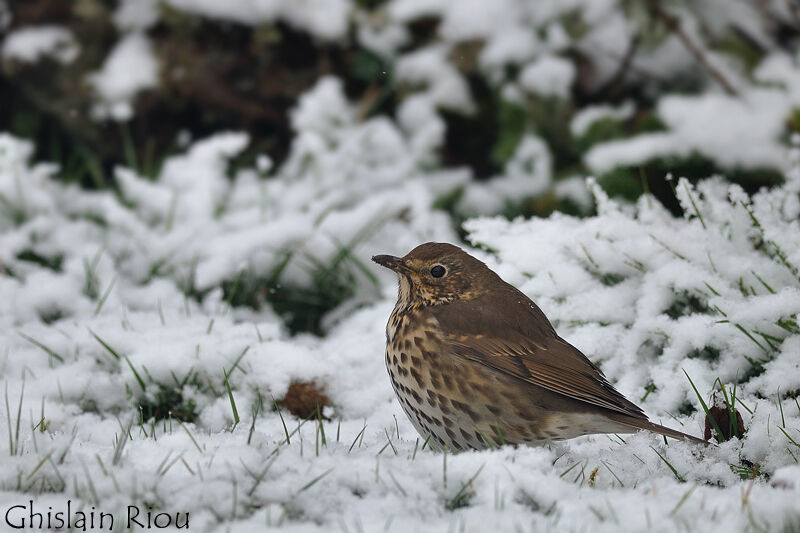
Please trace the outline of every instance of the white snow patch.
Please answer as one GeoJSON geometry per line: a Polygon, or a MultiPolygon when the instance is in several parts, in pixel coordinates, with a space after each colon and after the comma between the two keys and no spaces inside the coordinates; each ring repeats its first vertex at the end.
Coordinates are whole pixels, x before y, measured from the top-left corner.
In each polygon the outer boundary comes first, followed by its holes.
{"type": "Polygon", "coordinates": [[[632,138],[594,145],[585,157],[585,162],[593,172],[603,173],[617,166],[632,165],[658,157],[677,156],[686,157],[696,152],[713,160],[722,166],[730,168],[756,168],[760,167],[786,169],[787,151],[780,143],[780,136],[784,127],[783,122],[790,108],[785,95],[778,91],[766,89],[754,89],[738,98],[712,93],[695,96],[666,96],[659,101],[657,113],[667,126],[669,131],[644,134],[632,138]]]}
{"type": "Polygon", "coordinates": [[[493,33],[481,51],[479,58],[483,69],[499,69],[511,64],[522,64],[531,60],[541,46],[535,34],[527,27],[512,25],[503,32],[493,33]]]}
{"type": "Polygon", "coordinates": [[[285,2],[280,0],[231,0],[224,2],[213,0],[165,0],[167,4],[176,9],[212,18],[229,20],[248,25],[255,25],[282,20],[297,28],[304,30],[322,39],[333,40],[344,37],[348,28],[348,20],[352,7],[348,0],[309,0],[285,2]]]}
{"type": "MultiPolygon", "coordinates": [[[[265,181],[254,168],[227,179],[225,162],[247,144],[245,135],[228,133],[201,140],[168,161],[153,182],[125,170],[117,171],[124,205],[112,194],[83,191],[51,179],[52,166],[28,164],[33,145],[0,134],[0,192],[7,201],[0,213],[3,274],[0,278],[0,369],[8,387],[10,417],[0,415],[0,435],[14,435],[18,411],[22,430],[0,469],[0,508],[20,503],[19,480],[30,478],[26,494],[41,510],[61,508],[67,499],[124,517],[126,506],[158,503],[158,510],[189,513],[197,531],[262,531],[265,526],[300,531],[382,529],[390,515],[392,530],[445,529],[462,522],[466,530],[509,529],[526,522],[539,529],[618,529],[621,516],[629,528],[674,530],[689,522],[700,528],[746,529],[754,519],[766,529],[781,529],[794,518],[798,478],[789,442],[776,424],[796,440],[800,414],[789,397],[776,404],[776,393],[796,387],[798,335],[775,324],[780,318],[798,321],[797,276],[763,246],[779,246],[795,262],[800,236],[795,210],[782,208],[800,190],[800,173],[789,174],[785,185],[750,197],[719,180],[676,184],[688,218],[677,220],[645,197],[632,209],[599,196],[597,216],[582,219],[560,215],[534,220],[475,219],[466,223],[472,239],[498,253],[473,252],[537,301],[562,335],[588,354],[624,394],[638,402],[651,382],[656,387],[641,404],[653,419],[696,435],[702,431],[702,414],[669,416],[696,399],[682,369],[706,395],[717,377],[728,384],[750,366],[745,357],[770,358],[761,374],[737,387],[748,435],[705,450],[642,433],[620,439],[592,436],[537,448],[509,448],[444,456],[425,449],[394,398],[383,360],[385,324],[396,297],[395,277],[378,271],[379,287],[359,277],[360,305],[345,304],[327,324],[327,336],[289,335],[266,301],[262,310],[228,307],[219,285],[245,272],[270,273],[290,249],[298,259],[286,264],[286,280],[299,283],[316,260],[329,265],[339,242],[354,243],[349,252],[365,264],[372,253],[402,254],[423,240],[456,241],[446,217],[430,208],[435,197],[467,184],[465,172],[423,172],[409,150],[407,136],[383,119],[356,121],[337,81],[328,79],[306,95],[295,113],[297,135],[287,162],[265,181]],[[334,405],[320,426],[270,409],[295,379],[323,384],[334,405]],[[731,469],[747,459],[772,476],[771,482],[743,480],[731,469]],[[193,422],[180,422],[181,412],[138,423],[155,406],[194,411],[193,422]],[[760,222],[765,237],[761,247],[753,247],[754,225],[745,205],[760,222]],[[62,264],[57,268],[24,259],[25,249],[62,264]],[[208,291],[204,298],[186,297],[187,286],[208,291]],[[768,354],[733,324],[734,320],[768,349],[768,354]],[[687,293],[705,304],[675,303],[687,293]],[[235,424],[228,384],[241,421],[235,424]],[[663,456],[688,483],[679,483],[663,456]],[[729,314],[731,322],[720,321],[715,308],[729,314]],[[693,214],[692,199],[704,221],[693,214]]],[[[507,176],[534,183],[547,177],[548,159],[540,139],[526,136],[506,170],[507,176]]]]}
{"type": "Polygon", "coordinates": [[[574,115],[570,124],[570,131],[574,137],[580,137],[585,134],[594,123],[603,119],[610,119],[623,121],[633,116],[635,109],[633,102],[626,102],[618,106],[602,105],[596,105],[584,107],[574,115]]]}
{"type": "Polygon", "coordinates": [[[100,70],[90,75],[89,80],[100,99],[93,112],[97,118],[111,118],[122,121],[130,119],[133,113],[132,99],[138,92],[156,86],[158,81],[158,66],[149,38],[141,33],[134,32],[123,37],[112,49],[100,70]]]}
{"type": "Polygon", "coordinates": [[[505,166],[505,173],[501,176],[495,177],[484,184],[473,184],[466,188],[459,203],[459,211],[472,216],[499,212],[507,204],[535,197],[545,192],[552,184],[552,157],[546,143],[539,138],[529,134],[522,138],[514,153],[505,166]]]}
{"type": "Polygon", "coordinates": [[[80,48],[70,31],[64,27],[52,25],[44,25],[40,26],[28,26],[17,29],[9,33],[2,43],[2,58],[11,59],[26,63],[34,63],[45,57],[49,56],[64,64],[70,63],[78,56],[80,48]]]}
{"type": "Polygon", "coordinates": [[[512,27],[520,17],[519,4],[516,0],[496,0],[488,3],[482,0],[459,0],[447,2],[447,6],[442,15],[442,21],[439,32],[444,39],[449,42],[455,42],[488,37],[497,33],[499,28],[512,27]]]}
{"type": "Polygon", "coordinates": [[[565,59],[554,56],[545,56],[527,65],[519,75],[519,84],[526,90],[541,96],[568,99],[570,95],[570,89],[574,81],[576,73],[573,63],[565,59]]]}
{"type": "Polygon", "coordinates": [[[443,108],[469,112],[472,108],[472,102],[466,82],[458,71],[447,59],[447,48],[443,46],[431,46],[405,55],[398,58],[396,66],[397,81],[423,87],[422,93],[428,97],[432,104],[443,108]]]}
{"type": "Polygon", "coordinates": [[[113,14],[114,23],[117,28],[123,31],[144,31],[152,27],[158,22],[159,16],[159,6],[156,0],[121,0],[113,14]]]}

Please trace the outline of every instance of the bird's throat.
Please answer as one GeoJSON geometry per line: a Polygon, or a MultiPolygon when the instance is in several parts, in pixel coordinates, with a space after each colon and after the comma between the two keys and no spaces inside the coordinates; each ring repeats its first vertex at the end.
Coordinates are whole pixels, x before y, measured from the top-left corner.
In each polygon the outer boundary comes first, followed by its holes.
{"type": "Polygon", "coordinates": [[[413,301],[413,288],[410,280],[404,275],[399,275],[399,285],[397,306],[401,308],[409,307],[413,301]]]}

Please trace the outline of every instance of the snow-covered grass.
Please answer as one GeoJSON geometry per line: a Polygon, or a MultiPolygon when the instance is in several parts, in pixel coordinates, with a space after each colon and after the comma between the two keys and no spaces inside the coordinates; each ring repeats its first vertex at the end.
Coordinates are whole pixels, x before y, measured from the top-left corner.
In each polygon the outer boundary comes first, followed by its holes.
{"type": "MultiPolygon", "coordinates": [[[[0,521],[12,506],[34,502],[33,512],[89,510],[114,514],[114,530],[125,530],[128,506],[189,520],[191,531],[682,531],[798,531],[800,525],[800,156],[788,133],[797,129],[800,79],[791,41],[773,42],[775,30],[796,22],[786,2],[711,1],[673,5],[685,35],[662,29],[654,12],[616,2],[396,0],[383,4],[319,1],[121,0],[109,14],[118,35],[81,79],[90,93],[94,119],[119,121],[123,131],[140,110],[136,99],[180,72],[165,61],[156,26],[177,14],[191,24],[201,18],[259,28],[284,23],[322,43],[355,47],[382,60],[376,84],[392,94],[392,115],[373,114],[369,98],[347,100],[348,75],[323,77],[299,98],[290,115],[292,136],[288,154],[275,165],[267,153],[244,165],[248,134],[224,131],[200,140],[181,135],[181,151],[137,170],[137,146],[127,145],[128,166],[103,176],[99,155],[92,168],[98,191],[66,184],[69,169],[33,162],[34,145],[0,131],[0,521]],[[596,361],[616,387],[660,423],[700,436],[706,424],[702,406],[730,402],[743,418],[745,435],[703,448],[649,434],[592,436],[535,448],[509,448],[452,455],[433,452],[419,439],[395,400],[383,363],[384,327],[397,294],[394,277],[368,263],[375,253],[403,254],[425,240],[458,242],[462,234],[471,251],[539,303],[562,335],[596,361]],[[649,194],[632,204],[610,199],[583,174],[632,176],[647,163],[695,158],[733,172],[782,174],[784,184],[752,195],[716,176],[694,184],[678,176],[669,182],[686,215],[677,219],[649,194]],[[449,113],[470,114],[487,104],[473,94],[475,78],[487,86],[502,119],[491,151],[496,175],[478,182],[472,169],[443,166],[449,113]],[[321,386],[332,405],[305,421],[279,407],[294,381],[321,386]],[[577,211],[594,215],[509,220],[495,215],[550,197],[567,198],[577,211]],[[757,49],[748,66],[723,45],[734,28],[737,39],[757,49]],[[412,26],[435,19],[437,29],[417,43],[412,26]]],[[[53,58],[65,68],[85,58],[85,36],[55,24],[13,26],[2,42],[3,65],[11,69],[53,58]]],[[[10,10],[0,1],[0,28],[10,27],[10,10]]]]}
{"type": "Polygon", "coordinates": [[[648,196],[634,206],[615,203],[595,189],[598,215],[583,219],[560,215],[531,220],[472,219],[466,225],[474,250],[504,277],[538,301],[563,335],[597,361],[619,389],[662,423],[696,435],[703,434],[703,414],[686,372],[707,402],[716,386],[737,383],[736,404],[744,419],[747,435],[705,449],[643,433],[629,436],[592,436],[537,448],[513,448],[448,455],[432,452],[419,440],[394,399],[383,364],[383,328],[395,298],[394,279],[372,270],[366,260],[373,252],[403,253],[422,240],[456,240],[447,217],[430,206],[451,187],[469,187],[462,177],[425,171],[424,154],[411,159],[413,137],[378,119],[356,122],[335,81],[327,80],[303,101],[295,114],[296,139],[288,162],[274,170],[265,160],[226,179],[226,162],[247,140],[238,133],[202,140],[167,161],[153,182],[120,168],[118,192],[85,192],[53,180],[54,167],[29,163],[32,146],[7,135],[0,138],[0,292],[0,371],[3,377],[0,509],[33,501],[38,511],[89,508],[113,514],[121,530],[129,505],[189,517],[192,531],[262,531],[271,528],[301,531],[528,530],[795,530],[800,519],[800,403],[800,278],[800,176],[796,164],[783,186],[751,196],[715,178],[694,187],[684,180],[674,182],[688,217],[676,220],[648,196]],[[318,325],[324,336],[288,332],[291,316],[273,312],[274,294],[307,294],[331,282],[347,288],[340,305],[318,325]],[[294,380],[321,384],[333,403],[320,418],[302,421],[275,407],[294,380]],[[315,269],[328,269],[329,277],[314,277],[315,269]]]}
{"type": "MultiPolygon", "coordinates": [[[[146,143],[152,129],[161,146],[149,149],[159,161],[169,149],[160,134],[175,136],[177,116],[164,117],[165,129],[142,126],[163,118],[151,115],[155,109],[169,108],[177,86],[188,85],[184,99],[206,88],[201,65],[209,61],[208,75],[245,92],[258,78],[228,79],[231,70],[268,68],[246,64],[292,44],[297,33],[323,56],[340,47],[347,60],[338,60],[304,75],[286,96],[293,101],[318,74],[334,72],[360,102],[355,114],[373,118],[377,113],[408,137],[406,149],[414,161],[437,168],[441,152],[482,179],[511,173],[505,167],[515,159],[535,157],[532,183],[495,184],[451,202],[460,216],[506,212],[547,214],[547,209],[525,209],[525,203],[534,199],[551,206],[569,196],[562,181],[592,173],[605,188],[636,197],[641,190],[639,179],[659,180],[666,161],[670,170],[681,168],[693,180],[720,170],[752,191],[786,171],[786,139],[799,128],[795,110],[800,100],[797,48],[793,35],[797,15],[784,0],[764,0],[756,6],[745,0],[695,2],[679,1],[654,9],[663,2],[638,2],[634,8],[621,1],[572,0],[568,2],[415,0],[391,0],[386,2],[249,0],[219,2],[208,0],[122,0],[109,10],[74,10],[73,17],[57,17],[49,24],[29,24],[23,15],[12,22],[11,9],[0,1],[0,28],[10,26],[1,46],[5,73],[22,87],[43,82],[35,73],[51,68],[63,75],[80,77],[80,83],[53,82],[54,105],[43,108],[70,123],[83,102],[93,120],[83,125],[100,139],[89,146],[105,164],[123,159],[120,149],[100,149],[104,127],[117,122],[131,127],[124,136],[146,143]],[[176,45],[205,37],[195,31],[206,26],[243,38],[220,46],[246,46],[259,53],[241,65],[218,71],[204,46],[170,54],[176,45]],[[463,135],[475,137],[466,148],[454,142],[461,124],[469,125],[463,135]],[[78,30],[84,15],[100,26],[93,31],[78,30]],[[107,39],[95,39],[100,27],[107,39]]],[[[207,117],[184,127],[196,131],[216,131],[232,123],[207,117]]],[[[12,115],[17,131],[37,131],[38,124],[22,109],[12,115]]],[[[262,146],[283,145],[285,129],[263,132],[262,146]]],[[[268,99],[272,93],[233,94],[228,98],[268,99]]],[[[216,97],[196,102],[214,117],[216,97]]],[[[53,142],[39,151],[59,155],[61,146],[53,142]]],[[[282,120],[286,106],[266,104],[282,120]]],[[[246,107],[235,106],[233,111],[247,116],[246,107]]]]}

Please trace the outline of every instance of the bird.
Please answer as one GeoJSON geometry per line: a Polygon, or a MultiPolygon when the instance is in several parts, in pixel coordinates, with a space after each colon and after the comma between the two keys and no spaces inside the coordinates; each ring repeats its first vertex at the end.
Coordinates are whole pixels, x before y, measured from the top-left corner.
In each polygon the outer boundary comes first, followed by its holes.
{"type": "Polygon", "coordinates": [[[591,434],[628,433],[645,430],[676,439],[707,445],[703,440],[650,421],[642,409],[618,392],[595,364],[579,350],[560,337],[541,309],[527,295],[503,280],[483,262],[450,243],[427,242],[416,247],[404,256],[374,255],[372,261],[395,272],[399,278],[398,298],[387,323],[385,361],[395,394],[415,429],[432,448],[454,452],[492,448],[504,445],[537,445],[591,434]]]}

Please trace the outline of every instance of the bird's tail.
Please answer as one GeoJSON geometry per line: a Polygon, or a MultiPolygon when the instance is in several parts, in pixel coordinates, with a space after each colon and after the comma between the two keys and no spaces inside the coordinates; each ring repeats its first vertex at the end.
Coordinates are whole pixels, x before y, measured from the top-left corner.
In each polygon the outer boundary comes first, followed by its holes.
{"type": "Polygon", "coordinates": [[[648,420],[637,420],[630,425],[636,426],[635,427],[657,433],[672,438],[679,440],[687,440],[693,443],[700,444],[707,446],[710,444],[709,442],[682,432],[651,422],[648,420]]]}
{"type": "Polygon", "coordinates": [[[641,418],[621,415],[617,413],[612,413],[608,417],[622,427],[626,427],[631,432],[638,430],[644,430],[660,434],[678,440],[686,440],[693,443],[708,446],[709,442],[676,430],[652,422],[643,416],[641,418]]]}

